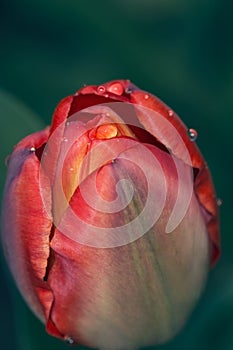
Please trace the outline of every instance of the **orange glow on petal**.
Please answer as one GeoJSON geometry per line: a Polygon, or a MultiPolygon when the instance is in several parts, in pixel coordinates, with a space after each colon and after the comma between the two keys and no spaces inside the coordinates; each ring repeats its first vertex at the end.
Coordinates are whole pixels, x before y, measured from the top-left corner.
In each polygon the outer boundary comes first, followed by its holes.
{"type": "Polygon", "coordinates": [[[95,137],[97,138],[95,139],[110,139],[117,136],[118,130],[116,126],[117,125],[111,124],[103,124],[105,125],[101,125],[97,128],[95,137]]]}

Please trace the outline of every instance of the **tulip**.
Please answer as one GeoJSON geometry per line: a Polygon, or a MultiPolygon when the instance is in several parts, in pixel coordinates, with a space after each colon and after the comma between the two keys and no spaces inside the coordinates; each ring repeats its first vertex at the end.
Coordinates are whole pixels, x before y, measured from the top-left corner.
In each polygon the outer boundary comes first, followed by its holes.
{"type": "Polygon", "coordinates": [[[20,292],[31,309],[46,326],[46,332],[71,344],[82,344],[93,348],[113,350],[135,349],[168,341],[181,330],[202,293],[210,266],[215,264],[219,256],[219,222],[217,201],[209,170],[195,142],[198,133],[193,129],[188,129],[174,112],[155,96],[138,88],[128,80],[119,80],[96,86],[86,86],[60,102],[53,116],[51,127],[28,136],[18,143],[9,159],[3,202],[2,225],[2,238],[6,259],[20,292]]]}

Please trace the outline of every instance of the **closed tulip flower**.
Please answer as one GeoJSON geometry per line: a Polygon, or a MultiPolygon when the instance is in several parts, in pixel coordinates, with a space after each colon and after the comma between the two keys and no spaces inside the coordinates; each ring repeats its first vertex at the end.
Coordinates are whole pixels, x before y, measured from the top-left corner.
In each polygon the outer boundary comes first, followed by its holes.
{"type": "Polygon", "coordinates": [[[208,168],[195,142],[198,133],[193,129],[188,129],[174,112],[156,97],[138,88],[126,79],[95,86],[85,86],[73,95],[62,100],[56,109],[50,127],[28,136],[18,143],[10,157],[3,201],[2,222],[2,238],[6,258],[16,283],[27,304],[46,326],[46,332],[71,344],[81,344],[93,348],[115,350],[138,349],[145,346],[160,344],[172,338],[184,325],[203,291],[210,266],[215,264],[219,256],[219,229],[217,200],[208,168]]]}

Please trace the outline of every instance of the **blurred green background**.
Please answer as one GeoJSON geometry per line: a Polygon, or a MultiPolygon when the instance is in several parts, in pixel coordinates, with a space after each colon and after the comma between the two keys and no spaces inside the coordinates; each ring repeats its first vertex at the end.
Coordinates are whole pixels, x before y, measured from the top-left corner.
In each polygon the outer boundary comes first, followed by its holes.
{"type": "MultiPolygon", "coordinates": [[[[232,19],[233,3],[225,0],[120,0],[116,1],[40,0],[0,0],[0,127],[1,165],[0,181],[2,190],[5,174],[4,159],[18,140],[25,135],[42,127],[50,122],[51,115],[56,105],[61,98],[74,92],[84,84],[99,84],[109,80],[121,78],[130,78],[136,85],[157,95],[175,110],[182,118],[188,126],[197,129],[199,134],[198,143],[211,168],[218,195],[224,201],[221,210],[222,244],[223,251],[221,259],[216,268],[211,271],[205,293],[184,330],[170,343],[157,348],[163,350],[190,349],[233,350],[233,277],[232,192],[232,136],[233,96],[233,28],[232,19]]],[[[30,312],[23,302],[12,282],[4,262],[1,256],[0,273],[1,277],[0,300],[0,347],[5,350],[56,350],[68,349],[63,343],[46,335],[43,327],[30,312]]]]}

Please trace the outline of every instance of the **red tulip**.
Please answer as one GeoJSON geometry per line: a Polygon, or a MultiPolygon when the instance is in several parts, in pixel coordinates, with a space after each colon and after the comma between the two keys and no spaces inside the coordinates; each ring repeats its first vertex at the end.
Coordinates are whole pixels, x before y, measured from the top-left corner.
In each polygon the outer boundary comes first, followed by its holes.
{"type": "Polygon", "coordinates": [[[137,349],[144,346],[162,343],[174,336],[183,326],[196,303],[204,287],[209,267],[217,261],[219,254],[219,225],[217,202],[209,170],[195,143],[196,131],[186,127],[175,113],[155,96],[139,89],[127,80],[109,82],[100,86],[87,86],[61,101],[54,114],[51,127],[28,136],[16,146],[10,158],[3,202],[3,241],[6,257],[15,280],[25,300],[37,316],[45,323],[48,333],[72,343],[82,344],[101,349],[137,349]]]}

